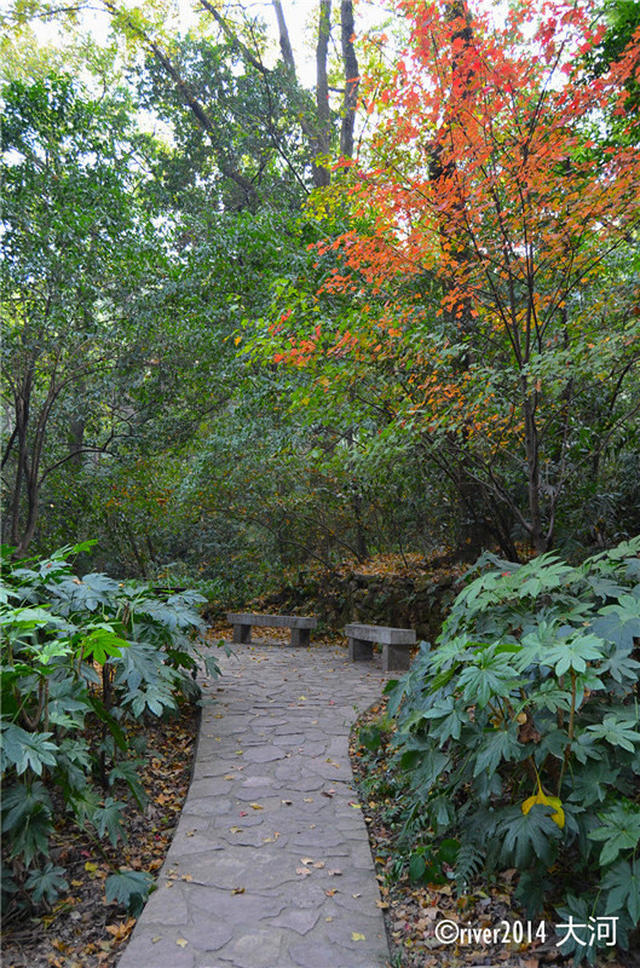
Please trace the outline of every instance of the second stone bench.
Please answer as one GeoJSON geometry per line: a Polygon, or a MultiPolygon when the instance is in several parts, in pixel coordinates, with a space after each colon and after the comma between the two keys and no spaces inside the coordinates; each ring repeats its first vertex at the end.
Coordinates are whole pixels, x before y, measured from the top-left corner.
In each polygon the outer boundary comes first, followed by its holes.
{"type": "Polygon", "coordinates": [[[365,660],[373,658],[373,645],[378,643],[382,648],[382,665],[384,671],[405,670],[409,668],[411,660],[411,649],[416,643],[416,635],[414,629],[409,629],[352,623],[344,627],[344,632],[348,639],[348,648],[349,658],[353,661],[365,660]]]}
{"type": "Polygon", "coordinates": [[[317,627],[317,618],[310,616],[280,615],[253,613],[227,613],[227,620],[233,627],[233,642],[240,643],[251,643],[251,626],[263,627],[286,628],[291,628],[291,646],[308,646],[310,639],[310,630],[317,627]]]}

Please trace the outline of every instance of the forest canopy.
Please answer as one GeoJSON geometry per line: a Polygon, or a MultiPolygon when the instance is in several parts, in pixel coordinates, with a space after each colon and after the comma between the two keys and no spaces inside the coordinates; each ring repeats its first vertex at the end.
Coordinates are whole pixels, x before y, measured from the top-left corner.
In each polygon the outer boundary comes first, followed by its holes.
{"type": "Polygon", "coordinates": [[[517,3],[499,24],[485,3],[399,1],[385,23],[350,2],[321,1],[309,19],[304,53],[279,0],[259,19],[247,8],[200,1],[187,26],[160,3],[137,7],[101,0],[105,36],[90,34],[80,6],[62,12],[40,0],[14,6],[4,18],[2,281],[3,361],[3,539],[23,553],[97,536],[93,563],[118,573],[208,583],[209,590],[240,599],[284,571],[315,560],[330,568],[344,558],[410,551],[472,560],[486,548],[514,560],[554,548],[579,557],[640,532],[638,229],[639,208],[638,15],[633,3],[517,3]],[[305,55],[316,60],[314,85],[301,65],[305,55]]]}

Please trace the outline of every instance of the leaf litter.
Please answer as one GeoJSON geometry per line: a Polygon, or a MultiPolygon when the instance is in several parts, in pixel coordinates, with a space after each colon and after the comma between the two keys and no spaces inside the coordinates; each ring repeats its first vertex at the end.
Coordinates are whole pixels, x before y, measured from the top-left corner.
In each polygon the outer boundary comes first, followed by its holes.
{"type": "Polygon", "coordinates": [[[112,871],[110,865],[154,873],[161,867],[169,847],[190,783],[195,738],[198,731],[198,709],[183,702],[176,717],[166,721],[151,720],[139,729],[145,736],[148,755],[139,773],[149,801],[144,813],[131,800],[126,786],[115,786],[113,795],[132,804],[124,819],[128,843],[115,849],[105,840],[98,852],[90,836],[83,837],[76,826],[66,822],[63,809],[52,841],[51,858],[64,864],[71,889],[48,910],[32,916],[9,908],[4,910],[2,964],[14,968],[115,968],[136,921],[117,903],[105,903],[104,880],[112,871]]]}

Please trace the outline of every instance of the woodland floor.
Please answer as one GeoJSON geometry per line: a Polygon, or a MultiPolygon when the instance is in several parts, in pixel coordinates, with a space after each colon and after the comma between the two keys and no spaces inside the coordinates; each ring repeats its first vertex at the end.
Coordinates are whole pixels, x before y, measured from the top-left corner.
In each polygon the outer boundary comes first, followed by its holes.
{"type": "MultiPolygon", "coordinates": [[[[124,867],[153,873],[161,867],[188,791],[199,718],[198,707],[183,703],[177,715],[165,721],[151,720],[144,726],[148,752],[140,774],[149,802],[143,814],[134,803],[126,816],[127,843],[114,848],[109,844],[98,844],[63,818],[57,827],[51,859],[65,868],[70,890],[61,896],[49,911],[37,918],[9,908],[4,913],[2,968],[114,968],[135,923],[117,903],[105,903],[104,881],[114,868],[124,867]]],[[[117,799],[127,799],[127,788],[113,792],[117,799]]]]}
{"type": "MultiPolygon", "coordinates": [[[[101,848],[63,820],[58,826],[52,859],[66,867],[70,890],[46,913],[37,918],[7,910],[2,953],[3,968],[114,968],[135,923],[116,903],[105,904],[104,881],[115,865],[153,872],[161,867],[188,790],[198,722],[197,709],[183,704],[177,717],[145,726],[149,754],[141,778],[150,801],[144,813],[132,808],[127,821],[127,846],[101,848]]],[[[501,880],[490,886],[481,884],[463,901],[455,898],[450,885],[415,886],[397,870],[397,834],[389,801],[373,799],[363,781],[371,779],[372,770],[383,772],[388,768],[384,754],[372,758],[358,742],[358,727],[380,717],[384,710],[383,702],[367,712],[353,730],[351,749],[354,772],[360,791],[380,888],[392,953],[391,968],[460,968],[471,964],[488,968],[552,968],[571,964],[561,959],[553,942],[538,946],[442,946],[433,941],[433,925],[442,917],[478,927],[499,925],[502,919],[513,920],[522,916],[511,903],[515,871],[507,872],[501,880]]],[[[604,958],[597,963],[608,968],[640,968],[640,951],[604,958]]]]}

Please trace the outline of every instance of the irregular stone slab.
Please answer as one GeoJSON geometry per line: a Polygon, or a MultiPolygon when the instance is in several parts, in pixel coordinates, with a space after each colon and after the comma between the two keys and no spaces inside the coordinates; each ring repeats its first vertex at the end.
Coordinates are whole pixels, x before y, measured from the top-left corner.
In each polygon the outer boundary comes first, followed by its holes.
{"type": "Polygon", "coordinates": [[[224,678],[214,685],[203,677],[203,686],[219,700],[204,706],[193,780],[178,828],[154,893],[138,921],[117,968],[383,968],[389,957],[383,919],[376,902],[380,900],[362,809],[358,809],[348,755],[348,734],[355,715],[380,697],[385,680],[377,659],[365,666],[351,664],[342,648],[320,645],[304,650],[288,646],[252,645],[220,660],[224,678]],[[365,937],[354,942],[353,932],[365,937]]]}

